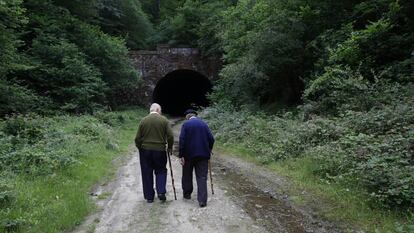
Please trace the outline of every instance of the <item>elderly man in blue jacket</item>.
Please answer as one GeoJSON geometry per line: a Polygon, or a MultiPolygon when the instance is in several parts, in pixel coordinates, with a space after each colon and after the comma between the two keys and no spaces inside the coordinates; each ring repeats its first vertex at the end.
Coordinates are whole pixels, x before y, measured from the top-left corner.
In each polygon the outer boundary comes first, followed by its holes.
{"type": "Polygon", "coordinates": [[[195,170],[197,185],[197,197],[200,207],[205,207],[207,203],[207,186],[208,164],[214,143],[214,138],[207,124],[197,117],[197,111],[189,109],[185,113],[187,119],[182,126],[179,141],[179,156],[181,160],[181,164],[183,165],[182,180],[183,195],[185,199],[191,199],[191,195],[193,191],[193,170],[195,170]]]}

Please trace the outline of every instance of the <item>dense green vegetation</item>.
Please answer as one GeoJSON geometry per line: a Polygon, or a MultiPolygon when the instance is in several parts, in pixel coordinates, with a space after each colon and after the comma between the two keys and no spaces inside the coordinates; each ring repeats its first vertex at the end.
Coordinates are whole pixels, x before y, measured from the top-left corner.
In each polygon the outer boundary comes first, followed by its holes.
{"type": "MultiPolygon", "coordinates": [[[[303,115],[296,116],[289,112],[278,116],[261,113],[254,113],[244,110],[234,111],[218,106],[206,110],[203,117],[207,119],[215,134],[217,140],[226,148],[237,148],[236,153],[248,154],[261,164],[283,166],[282,175],[297,176],[302,179],[315,179],[304,188],[315,191],[318,195],[328,195],[327,190],[336,187],[326,199],[335,199],[334,207],[320,210],[328,215],[335,215],[334,220],[344,220],[351,222],[367,231],[372,233],[376,228],[380,232],[394,231],[397,223],[410,225],[414,225],[414,220],[412,215],[414,182],[413,172],[412,149],[414,122],[414,109],[411,103],[414,101],[414,84],[404,88],[405,99],[381,109],[373,109],[367,112],[350,111],[339,117],[329,117],[313,116],[310,120],[302,121],[303,115]],[[392,222],[384,222],[391,216],[399,216],[392,222]],[[390,210],[383,213],[374,215],[375,211],[390,210]],[[361,202],[369,204],[362,211],[361,202]],[[320,185],[319,190],[315,190],[315,183],[320,185]],[[349,193],[360,198],[349,198],[349,193]],[[333,213],[329,213],[329,209],[334,209],[333,213]],[[351,205],[359,208],[351,209],[351,205]]],[[[410,232],[408,227],[405,232],[410,232]]]]}
{"type": "Polygon", "coordinates": [[[109,176],[113,167],[112,160],[121,154],[125,154],[136,132],[137,123],[146,112],[139,110],[131,110],[115,113],[107,113],[99,112],[94,115],[41,117],[36,115],[18,116],[7,118],[0,122],[0,204],[0,232],[61,232],[80,223],[86,214],[93,209],[88,196],[91,186],[109,176]]]}
{"type": "MultiPolygon", "coordinates": [[[[414,10],[412,1],[383,0],[379,1],[314,1],[296,0],[292,1],[240,0],[234,5],[215,13],[222,17],[213,16],[202,21],[200,25],[213,25],[214,51],[222,51],[225,63],[220,78],[211,97],[216,105],[206,111],[206,117],[214,130],[219,141],[229,147],[242,148],[264,164],[301,164],[293,169],[304,170],[316,180],[350,188],[363,196],[356,201],[367,202],[374,209],[399,216],[402,227],[376,220],[368,221],[361,227],[369,230],[411,232],[413,223],[414,193],[414,150],[414,110],[412,106],[414,101],[414,18],[410,15],[414,10]],[[207,23],[216,20],[216,25],[207,23]]],[[[199,46],[204,41],[198,40],[199,46]]]]}
{"type": "Polygon", "coordinates": [[[94,208],[87,195],[93,185],[109,176],[113,167],[111,161],[126,151],[133,138],[139,118],[145,113],[138,111],[104,112],[124,105],[137,104],[139,100],[133,98],[140,83],[140,79],[128,56],[128,49],[145,48],[148,36],[152,33],[152,25],[137,0],[69,0],[48,0],[44,1],[30,0],[0,0],[0,232],[60,232],[73,228],[94,208]]]}
{"type": "Polygon", "coordinates": [[[52,112],[61,111],[78,113],[89,112],[108,106],[113,107],[122,104],[130,104],[124,100],[134,93],[139,83],[139,77],[128,57],[127,44],[134,48],[138,48],[145,45],[145,39],[152,29],[150,23],[141,9],[139,1],[126,0],[122,1],[97,1],[93,0],[83,1],[70,1],[58,0],[54,1],[16,0],[2,1],[0,7],[0,116],[13,113],[23,113],[34,112],[47,114],[52,112]]]}
{"type": "Polygon", "coordinates": [[[220,142],[227,146],[242,148],[265,164],[292,164],[296,163],[304,165],[293,168],[307,171],[315,180],[350,188],[361,194],[358,200],[365,202],[385,216],[396,214],[403,227],[377,219],[366,221],[362,228],[369,230],[410,232],[414,205],[414,163],[413,156],[414,114],[412,104],[414,100],[414,19],[411,14],[414,10],[412,1],[383,0],[379,1],[363,0],[332,1],[284,0],[273,1],[269,0],[209,1],[187,0],[183,1],[164,1],[164,6],[160,4],[155,18],[157,32],[151,40],[179,46],[184,44],[200,47],[205,55],[221,55],[225,64],[211,96],[214,106],[206,110],[206,115],[220,142]],[[168,6],[175,6],[166,13],[162,13],[168,6]]]}
{"type": "MultiPolygon", "coordinates": [[[[370,218],[360,226],[368,231],[410,232],[409,225],[413,225],[414,191],[414,35],[414,3],[410,0],[188,0],[0,0],[0,115],[2,119],[0,135],[0,170],[2,174],[0,184],[0,216],[5,219],[3,227],[37,230],[42,228],[54,231],[72,226],[86,213],[86,205],[80,206],[78,217],[63,217],[54,225],[31,228],[38,222],[48,222],[47,212],[56,214],[66,206],[58,203],[62,196],[49,191],[67,177],[76,184],[77,173],[86,175],[86,171],[77,170],[87,159],[89,166],[101,166],[92,160],[101,152],[116,145],[109,137],[119,123],[117,113],[96,113],[101,110],[141,103],[135,96],[141,81],[128,56],[128,49],[152,49],[158,43],[165,43],[175,46],[192,46],[201,48],[203,55],[221,57],[224,64],[210,97],[214,105],[206,111],[206,116],[221,143],[228,147],[242,148],[263,164],[272,164],[293,177],[306,176],[313,178],[313,184],[329,184],[335,190],[349,189],[359,193],[357,202],[363,201],[367,205],[366,216],[372,211],[391,218],[370,218]],[[36,208],[47,202],[34,200],[56,196],[60,198],[37,212],[36,208]],[[32,206],[28,213],[23,213],[25,197],[32,206]],[[63,114],[91,113],[95,116],[59,116],[63,114]],[[92,146],[87,151],[70,145],[79,144],[92,146]],[[33,187],[33,191],[23,192],[24,187],[33,187]],[[35,192],[34,186],[42,187],[35,192]]],[[[96,182],[103,169],[85,182],[80,190],[87,190],[88,185],[96,182]]],[[[121,128],[120,135],[129,135],[130,131],[121,128]]],[[[107,161],[116,153],[108,152],[107,161]]]]}

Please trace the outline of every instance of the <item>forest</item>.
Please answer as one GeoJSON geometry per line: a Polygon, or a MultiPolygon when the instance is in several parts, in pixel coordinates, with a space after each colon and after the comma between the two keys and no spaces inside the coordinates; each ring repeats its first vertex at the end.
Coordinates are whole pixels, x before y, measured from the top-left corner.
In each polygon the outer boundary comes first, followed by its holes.
{"type": "MultiPolygon", "coordinates": [[[[0,232],[27,231],[39,232],[38,223],[44,224],[68,205],[47,206],[46,195],[55,195],[52,191],[38,191],[35,186],[47,188],[52,183],[57,186],[67,177],[74,177],[80,163],[93,163],[93,157],[86,156],[92,143],[107,154],[106,162],[128,146],[125,134],[132,135],[138,117],[144,114],[135,108],[143,104],[137,96],[141,80],[128,55],[131,50],[152,50],[159,44],[200,48],[202,55],[220,57],[224,65],[209,97],[212,104],[201,113],[212,129],[221,147],[242,151],[264,166],[274,166],[291,177],[305,176],[313,179],[309,186],[322,183],[332,186],[340,193],[339,207],[346,208],[353,201],[376,214],[360,227],[367,232],[414,232],[414,1],[408,0],[114,0],[0,0],[0,232]],[[372,221],[380,224],[373,228],[372,221]]],[[[73,228],[92,207],[83,206],[76,215],[55,221],[46,232],[73,228]]],[[[349,212],[336,219],[354,222],[362,217],[349,212]]],[[[96,182],[103,171],[81,184],[84,191],[96,182]]],[[[74,198],[67,197],[67,202],[74,202],[74,198]]]]}

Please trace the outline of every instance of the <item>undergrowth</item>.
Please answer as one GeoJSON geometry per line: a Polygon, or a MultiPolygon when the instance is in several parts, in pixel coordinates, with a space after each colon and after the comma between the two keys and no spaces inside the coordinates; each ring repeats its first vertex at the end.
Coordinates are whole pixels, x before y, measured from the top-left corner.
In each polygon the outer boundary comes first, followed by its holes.
{"type": "MultiPolygon", "coordinates": [[[[376,229],[380,232],[412,232],[414,225],[413,211],[414,207],[414,106],[410,103],[414,102],[413,87],[410,83],[406,86],[383,84],[369,91],[377,100],[358,101],[356,96],[354,102],[344,102],[336,107],[336,114],[324,115],[318,113],[327,102],[306,102],[307,105],[301,106],[297,114],[289,112],[277,115],[269,115],[256,111],[236,110],[224,105],[218,105],[206,109],[203,114],[215,134],[216,139],[225,147],[234,147],[241,148],[259,162],[266,165],[277,165],[285,173],[297,177],[304,174],[314,182],[310,187],[318,183],[323,183],[325,188],[330,186],[345,187],[352,193],[359,193],[353,203],[363,202],[368,211],[378,211],[385,216],[396,215],[399,223],[386,224],[387,218],[371,218],[372,222],[366,221],[357,221],[372,231],[376,229]],[[352,107],[346,106],[352,103],[352,107]]],[[[354,217],[359,215],[356,210],[354,217]]],[[[364,98],[361,92],[360,99],[364,98]]],[[[328,108],[332,109],[330,103],[328,108]]]]}
{"type": "Polygon", "coordinates": [[[0,232],[59,232],[70,229],[81,222],[83,217],[94,208],[88,197],[90,187],[110,174],[112,166],[111,161],[117,156],[126,152],[128,146],[132,141],[139,120],[145,113],[140,110],[128,110],[120,112],[101,112],[94,115],[42,117],[35,115],[17,115],[4,119],[0,124],[0,220],[0,232]]]}

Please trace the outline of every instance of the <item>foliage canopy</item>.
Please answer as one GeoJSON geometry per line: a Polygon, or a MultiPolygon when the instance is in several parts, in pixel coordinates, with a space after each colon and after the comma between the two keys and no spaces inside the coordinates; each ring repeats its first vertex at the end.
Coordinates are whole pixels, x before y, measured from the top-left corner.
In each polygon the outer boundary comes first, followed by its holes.
{"type": "Polygon", "coordinates": [[[116,2],[107,0],[72,1],[60,0],[37,1],[33,0],[22,1],[20,0],[2,1],[0,3],[0,55],[0,103],[1,115],[15,113],[65,111],[78,113],[85,112],[91,112],[106,105],[115,106],[122,104],[129,104],[124,102],[125,96],[134,92],[125,87],[135,87],[139,85],[139,78],[129,59],[127,45],[131,48],[139,48],[145,45],[147,36],[151,33],[151,26],[138,1],[128,0],[116,2]]]}

